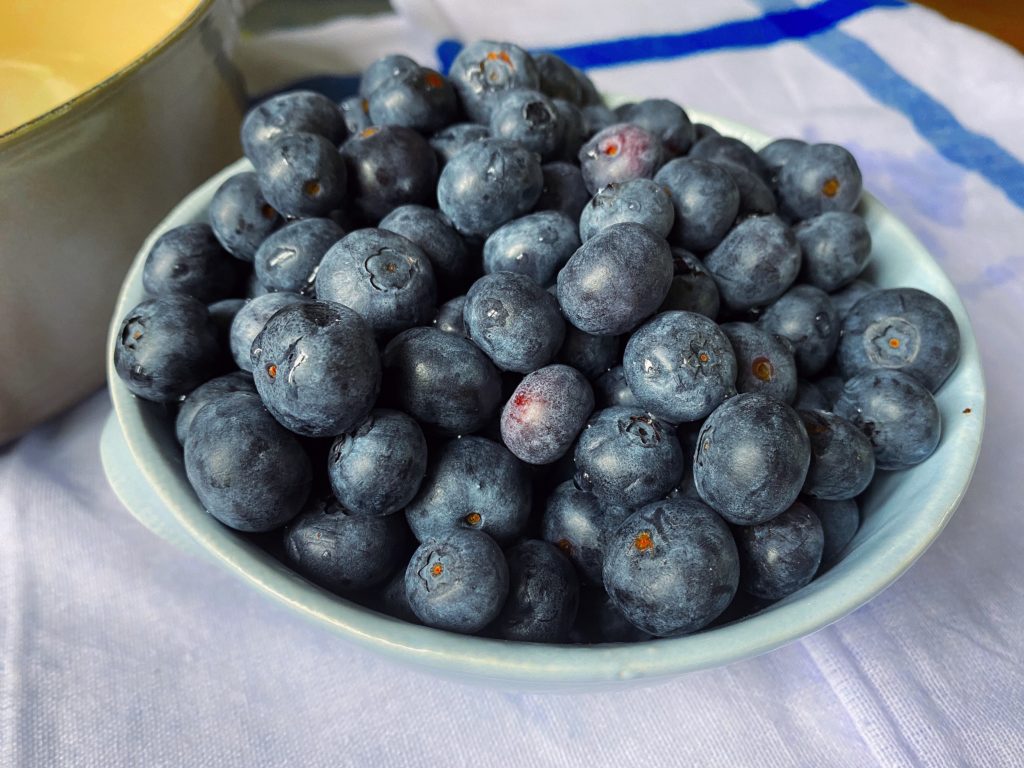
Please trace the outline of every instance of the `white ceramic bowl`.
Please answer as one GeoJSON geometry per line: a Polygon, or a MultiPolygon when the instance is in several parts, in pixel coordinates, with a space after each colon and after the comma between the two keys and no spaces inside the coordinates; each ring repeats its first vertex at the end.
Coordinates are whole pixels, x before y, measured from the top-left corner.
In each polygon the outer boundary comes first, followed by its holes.
{"type": "MultiPolygon", "coordinates": [[[[114,341],[124,314],[144,297],[140,279],[144,260],[155,238],[173,226],[204,219],[208,201],[224,178],[250,167],[244,159],[229,167],[194,191],[158,226],[140,250],[122,288],[111,325],[107,361],[114,412],[103,439],[104,466],[115,490],[131,511],[161,535],[205,555],[275,601],[348,640],[394,660],[448,676],[517,689],[573,690],[608,687],[627,681],[657,680],[758,655],[814,632],[860,607],[896,580],[921,555],[950,519],[967,487],[979,452],[985,414],[985,390],[976,342],[966,312],[952,285],[915,237],[874,198],[866,194],[862,206],[875,246],[867,278],[881,286],[913,286],[935,294],[951,308],[963,338],[960,364],[936,396],[943,419],[943,438],[933,457],[911,470],[897,473],[879,472],[862,505],[862,526],[839,564],[796,594],[751,617],[685,637],[632,644],[592,646],[563,646],[517,643],[459,635],[405,623],[357,605],[309,583],[249,541],[220,524],[201,507],[185,476],[179,447],[162,408],[133,397],[117,377],[112,365],[114,341]]],[[[690,116],[759,147],[768,140],[762,134],[694,110],[690,116]]]]}

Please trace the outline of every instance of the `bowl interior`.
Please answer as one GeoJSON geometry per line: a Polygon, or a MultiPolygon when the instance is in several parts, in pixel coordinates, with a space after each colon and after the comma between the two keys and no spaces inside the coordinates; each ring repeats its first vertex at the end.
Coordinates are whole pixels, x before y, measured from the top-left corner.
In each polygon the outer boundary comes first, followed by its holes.
{"type": "MultiPolygon", "coordinates": [[[[960,327],[963,354],[957,368],[936,396],[943,419],[943,438],[931,459],[906,472],[879,472],[862,504],[862,525],[841,562],[799,592],[753,616],[684,637],[633,644],[589,646],[557,646],[510,642],[459,635],[409,624],[352,603],[307,582],[248,539],[221,525],[201,507],[185,476],[180,450],[163,407],[132,397],[112,369],[113,347],[122,316],[144,297],[141,281],[142,266],[153,241],[168,228],[205,219],[206,205],[223,179],[252,167],[241,159],[195,190],[151,234],[137,256],[123,286],[112,321],[108,351],[108,377],[116,415],[140,477],[199,546],[242,579],[309,618],[382,655],[450,676],[524,689],[569,689],[607,686],[618,681],[665,678],[686,671],[715,666],[765,652],[828,625],[867,602],[903,574],[946,525],[968,485],[979,452],[985,413],[985,392],[977,346],[966,312],[950,282],[915,237],[874,198],[866,193],[861,207],[873,238],[873,256],[865,278],[882,287],[909,286],[932,292],[950,307],[960,327]]],[[[769,141],[763,134],[693,109],[690,117],[758,147],[769,141]]]]}

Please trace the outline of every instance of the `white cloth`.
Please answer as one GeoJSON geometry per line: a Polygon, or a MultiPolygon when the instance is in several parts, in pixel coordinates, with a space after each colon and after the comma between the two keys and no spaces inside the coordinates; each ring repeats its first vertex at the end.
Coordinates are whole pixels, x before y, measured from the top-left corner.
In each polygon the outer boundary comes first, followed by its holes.
{"type": "MultiPolygon", "coordinates": [[[[980,339],[992,414],[977,473],[958,513],[934,545],[896,585],[837,625],[760,658],[686,676],[653,688],[584,695],[520,695],[464,686],[394,666],[288,614],[211,564],[180,553],[134,522],[106,486],[97,455],[98,432],[110,409],[103,393],[0,451],[0,766],[392,766],[530,765],[1011,766],[1024,764],[1024,622],[1022,392],[1024,270],[1022,58],[996,41],[916,7],[870,8],[813,37],[593,70],[598,85],[608,92],[669,97],[780,134],[826,139],[854,149],[868,186],[924,240],[962,292],[980,339]]],[[[450,0],[402,0],[400,16],[350,20],[249,41],[243,55],[250,84],[258,91],[284,84],[271,78],[356,71],[382,52],[405,49],[429,63],[438,39],[491,36],[544,47],[697,29],[792,6],[775,2],[668,3],[595,0],[575,8],[549,0],[498,4],[450,0]]],[[[849,12],[852,1],[818,4],[849,12]]]]}

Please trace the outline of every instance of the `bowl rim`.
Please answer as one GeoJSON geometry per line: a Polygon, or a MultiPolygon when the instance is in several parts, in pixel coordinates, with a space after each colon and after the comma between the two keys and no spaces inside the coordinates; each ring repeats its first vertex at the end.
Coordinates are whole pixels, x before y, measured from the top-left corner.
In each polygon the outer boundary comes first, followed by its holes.
{"type": "MultiPolygon", "coordinates": [[[[806,595],[803,590],[752,616],[686,636],[632,644],[564,645],[521,643],[456,634],[408,623],[376,612],[313,585],[267,554],[257,555],[237,535],[213,521],[193,496],[184,504],[165,475],[170,471],[152,440],[147,439],[140,406],[119,379],[113,365],[113,350],[133,285],[140,284],[142,265],[153,242],[166,228],[195,219],[219,185],[230,176],[253,168],[243,157],[188,194],[152,232],[138,253],[122,285],[108,335],[107,370],[114,410],[126,444],[145,481],[195,543],[253,587],[317,623],[324,624],[356,644],[398,661],[429,668],[438,673],[499,684],[557,686],[642,679],[659,679],[757,656],[822,629],[867,603],[903,575],[946,526],[966,491],[979,456],[985,413],[985,387],[975,336],[965,309],[955,288],[918,239],[869,192],[861,200],[866,218],[892,228],[902,242],[911,244],[925,261],[922,267],[943,289],[961,330],[961,358],[955,374],[966,375],[974,418],[967,422],[961,442],[970,453],[955,454],[954,466],[930,485],[921,511],[906,528],[893,531],[886,547],[877,547],[859,559],[854,570],[844,573],[834,568],[816,579],[817,589],[806,595]]],[[[768,136],[738,123],[694,109],[688,111],[693,122],[702,122],[759,147],[768,142],[768,136]]]]}

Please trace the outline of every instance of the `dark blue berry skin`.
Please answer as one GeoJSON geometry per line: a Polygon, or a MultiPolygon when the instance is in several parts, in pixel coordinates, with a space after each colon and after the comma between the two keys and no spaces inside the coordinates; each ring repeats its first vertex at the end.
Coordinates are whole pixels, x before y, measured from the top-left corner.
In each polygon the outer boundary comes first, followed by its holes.
{"type": "Polygon", "coordinates": [[[123,321],[114,352],[114,362],[117,373],[129,390],[140,398],[156,402],[172,402],[187,394],[206,381],[222,372],[223,351],[218,342],[218,333],[205,305],[191,296],[172,295],[143,301],[128,312],[123,321]]]}
{"type": "Polygon", "coordinates": [[[346,195],[347,173],[344,162],[333,143],[323,137],[307,133],[292,133],[283,135],[268,146],[258,168],[259,183],[264,195],[273,207],[289,217],[302,217],[323,216],[340,207],[346,195]]]}
{"type": "Polygon", "coordinates": [[[540,52],[532,56],[538,72],[540,81],[540,90],[551,99],[563,99],[577,105],[582,104],[584,97],[582,84],[573,68],[557,55],[546,52],[540,52]]]}
{"type": "Polygon", "coordinates": [[[530,538],[506,550],[505,555],[509,572],[509,592],[503,608],[491,628],[496,636],[506,640],[551,643],[565,642],[575,621],[579,602],[579,580],[571,563],[554,545],[530,538]]]}
{"type": "Polygon", "coordinates": [[[338,105],[349,136],[357,135],[374,125],[369,115],[369,104],[366,98],[357,95],[345,99],[338,105]]]}
{"type": "Polygon", "coordinates": [[[312,293],[317,270],[321,260],[328,249],[345,235],[345,231],[332,220],[323,218],[310,218],[292,222],[269,236],[258,248],[254,258],[255,273],[261,284],[273,291],[282,291],[304,294],[312,293]]]}
{"type": "Polygon", "coordinates": [[[630,331],[655,312],[667,295],[673,276],[672,253],[666,241],[644,226],[633,223],[624,223],[611,226],[591,238],[578,249],[558,275],[557,282],[558,301],[564,315],[578,329],[596,335],[617,335],[630,331]]]}
{"type": "Polygon", "coordinates": [[[477,123],[488,123],[492,113],[507,91],[520,88],[537,90],[541,84],[539,72],[530,55],[522,49],[510,43],[486,41],[481,40],[465,46],[456,57],[451,66],[449,76],[460,97],[465,111],[477,123]]]}
{"type": "Polygon", "coordinates": [[[695,141],[698,141],[708,136],[721,135],[717,130],[709,125],[702,123],[694,123],[695,135],[695,141]]]}
{"type": "Polygon", "coordinates": [[[723,304],[731,310],[741,311],[767,305],[779,298],[792,284],[799,273],[801,258],[799,245],[791,229],[776,215],[749,218],[739,223],[704,259],[704,265],[716,281],[723,304]]]}
{"type": "Polygon", "coordinates": [[[449,220],[439,210],[418,205],[406,205],[393,210],[379,222],[379,228],[396,233],[410,240],[422,249],[430,261],[440,295],[450,296],[464,289],[473,270],[472,258],[461,236],[457,233],[449,220]]]}
{"type": "Polygon", "coordinates": [[[545,159],[550,159],[559,147],[563,132],[561,116],[550,99],[537,90],[516,89],[504,93],[491,112],[489,124],[491,135],[496,138],[515,141],[528,150],[539,154],[545,159]]]}
{"type": "Polygon", "coordinates": [[[603,104],[604,102],[594,83],[584,71],[576,67],[572,67],[573,71],[580,83],[582,96],[581,105],[587,106],[603,104]]]}
{"type": "Polygon", "coordinates": [[[801,248],[802,256],[801,281],[815,286],[829,293],[836,291],[851,283],[864,269],[870,256],[872,244],[870,233],[862,217],[850,212],[832,211],[807,219],[793,228],[801,248]]]}
{"type": "Polygon", "coordinates": [[[841,323],[850,312],[860,299],[880,289],[862,280],[855,280],[844,288],[831,294],[830,295],[841,323]]]}
{"type": "Polygon", "coordinates": [[[289,566],[311,581],[333,592],[340,594],[374,587],[385,581],[402,563],[409,537],[407,527],[401,516],[371,517],[356,515],[328,494],[312,499],[297,518],[289,524],[284,537],[284,556],[289,566]]]}
{"type": "Polygon", "coordinates": [[[623,368],[630,388],[643,407],[656,416],[672,423],[691,422],[704,418],[734,393],[737,373],[736,359],[728,338],[716,324],[705,316],[690,312],[677,311],[659,314],[635,332],[627,343],[623,358],[623,368]]]}
{"type": "Polygon", "coordinates": [[[941,419],[939,410],[929,390],[908,374],[892,370],[867,371],[848,380],[833,409],[836,414],[850,421],[866,434],[874,449],[877,468],[887,470],[902,470],[922,462],[933,453],[941,438],[941,419]]]}
{"type": "Polygon", "coordinates": [[[638,409],[615,407],[595,412],[580,435],[575,452],[575,461],[577,468],[576,483],[581,489],[593,493],[604,502],[634,508],[663,497],[681,481],[686,463],[678,440],[672,428],[638,409]]]}
{"type": "Polygon", "coordinates": [[[620,365],[611,369],[596,380],[594,386],[598,407],[605,408],[619,406],[624,406],[634,408],[639,407],[640,403],[630,388],[622,366],[620,365]]]}
{"type": "Polygon", "coordinates": [[[486,237],[503,224],[528,212],[538,200],[543,186],[543,177],[539,156],[510,141],[498,139],[483,139],[470,144],[449,160],[441,173],[437,187],[437,196],[440,209],[447,215],[458,231],[468,236],[486,237]]]}
{"type": "Polygon", "coordinates": [[[505,271],[527,275],[539,285],[547,286],[581,244],[575,221],[564,214],[554,211],[545,211],[526,215],[505,224],[490,235],[484,244],[483,253],[484,270],[488,274],[505,271]]]}
{"type": "Polygon", "coordinates": [[[639,629],[629,622],[608,595],[603,586],[581,587],[577,621],[570,634],[570,640],[575,643],[588,644],[641,642],[651,639],[651,635],[639,629]]]}
{"type": "Polygon", "coordinates": [[[744,168],[764,180],[767,170],[761,157],[745,143],[738,139],[719,135],[712,135],[703,138],[695,143],[688,154],[688,158],[706,160],[724,166],[729,165],[744,168]]]}
{"type": "Polygon", "coordinates": [[[643,225],[662,237],[667,237],[671,230],[674,217],[672,200],[665,188],[646,178],[605,186],[597,192],[583,211],[579,220],[579,234],[584,242],[611,225],[624,222],[632,222],[643,225]]]}
{"type": "Polygon", "coordinates": [[[777,202],[770,186],[757,174],[742,166],[729,162],[721,161],[715,163],[728,173],[736,185],[740,195],[739,215],[769,215],[777,212],[777,202]]]}
{"type": "Polygon", "coordinates": [[[674,274],[668,294],[658,311],[662,312],[675,311],[687,311],[701,314],[713,320],[717,318],[720,308],[720,299],[717,285],[700,260],[692,254],[682,249],[672,248],[674,274]]]}
{"type": "Polygon", "coordinates": [[[267,99],[248,111],[241,126],[241,138],[245,155],[258,167],[272,144],[283,135],[299,132],[322,136],[335,146],[341,143],[346,134],[345,124],[337,105],[325,96],[316,92],[299,90],[287,92],[267,99]]]}
{"type": "Polygon", "coordinates": [[[811,443],[811,460],[802,493],[807,496],[829,500],[842,500],[854,498],[865,490],[873,478],[875,469],[875,459],[871,442],[854,424],[832,413],[823,410],[799,411],[811,443]]]}
{"type": "Polygon", "coordinates": [[[571,480],[562,483],[551,492],[546,501],[541,521],[542,539],[558,547],[571,561],[577,569],[583,581],[596,585],[601,585],[605,543],[607,538],[631,513],[630,508],[603,502],[592,494],[579,490],[571,480]]]}
{"type": "Polygon", "coordinates": [[[799,150],[808,145],[803,140],[791,138],[783,138],[772,141],[757,152],[767,173],[771,177],[775,177],[784,164],[799,150]]]}
{"type": "Polygon", "coordinates": [[[736,219],[741,201],[739,189],[728,173],[718,166],[707,161],[679,158],[666,163],[654,177],[655,182],[666,188],[672,199],[675,211],[673,229],[669,239],[675,245],[691,251],[702,252],[709,251],[720,243],[736,219]]]}
{"type": "Polygon", "coordinates": [[[187,395],[179,407],[175,422],[175,434],[178,441],[181,445],[185,444],[191,424],[199,410],[208,403],[224,395],[236,392],[244,392],[256,395],[256,389],[250,374],[240,371],[230,373],[210,380],[201,385],[187,395]]]}
{"type": "Polygon", "coordinates": [[[242,265],[224,251],[207,223],[194,223],[179,226],[161,235],[150,250],[143,269],[143,285],[147,293],[153,296],[181,294],[192,296],[206,303],[236,295],[242,276],[242,265]]]}
{"type": "Polygon", "coordinates": [[[380,229],[362,229],[348,234],[329,249],[322,259],[316,278],[316,295],[319,300],[342,304],[359,312],[379,339],[386,339],[407,328],[429,324],[436,311],[436,285],[431,264],[425,253],[413,242],[395,233],[380,229]]]}
{"type": "Polygon", "coordinates": [[[860,199],[862,188],[862,177],[859,167],[851,154],[842,147],[831,144],[814,144],[795,150],[778,172],[777,193],[779,197],[781,210],[791,219],[804,220],[829,211],[853,211],[860,199]]]}
{"type": "Polygon", "coordinates": [[[429,134],[451,123],[457,118],[459,109],[455,91],[450,82],[436,71],[426,68],[417,69],[387,78],[366,97],[369,104],[369,114],[373,124],[381,126],[393,125],[409,128],[425,134],[429,134]]]}
{"type": "Polygon", "coordinates": [[[604,585],[611,599],[628,620],[642,630],[656,636],[674,636],[697,631],[719,616],[735,596],[740,578],[740,563],[733,537],[727,525],[710,507],[695,499],[677,498],[648,504],[629,517],[607,541],[603,571],[604,585]]]}
{"type": "Polygon", "coordinates": [[[589,137],[620,121],[614,111],[602,104],[595,104],[585,106],[580,110],[584,121],[584,134],[589,137]]]}
{"type": "Polygon", "coordinates": [[[215,327],[219,346],[225,350],[230,350],[230,332],[233,321],[237,314],[248,301],[243,298],[232,298],[218,301],[208,305],[209,316],[215,327]]]}
{"type": "Polygon", "coordinates": [[[263,193],[256,173],[244,172],[231,177],[218,188],[208,207],[208,219],[217,239],[228,252],[241,260],[251,262],[259,246],[265,238],[283,223],[283,219],[276,209],[268,203],[263,193]]]}
{"type": "Polygon", "coordinates": [[[568,366],[556,364],[539,369],[524,377],[504,406],[501,418],[501,436],[504,443],[515,456],[530,464],[551,464],[568,452],[594,408],[594,395],[590,384],[580,372],[568,366]]]}
{"type": "Polygon", "coordinates": [[[758,598],[773,600],[784,598],[811,582],[817,572],[822,559],[824,536],[820,520],[806,505],[796,502],[781,514],[764,523],[740,527],[736,531],[736,544],[739,555],[741,574],[741,589],[758,598]]]}
{"type": "Polygon", "coordinates": [[[380,390],[381,374],[379,354],[370,329],[360,315],[350,308],[331,302],[318,301],[290,305],[273,315],[252,344],[251,359],[257,391],[275,418],[292,431],[310,437],[335,436],[353,429],[367,417],[380,390]]]}
{"type": "Polygon", "coordinates": [[[666,99],[646,99],[639,102],[624,105],[615,111],[621,121],[638,125],[649,131],[661,140],[669,155],[674,157],[685,154],[690,150],[695,138],[695,130],[685,111],[675,103],[666,99]]]}
{"type": "Polygon", "coordinates": [[[470,530],[454,530],[442,537],[425,542],[414,552],[405,572],[406,595],[413,612],[427,626],[468,634],[479,632],[498,616],[506,600],[509,589],[509,575],[505,558],[499,546],[483,532],[470,530]]]}
{"type": "Polygon", "coordinates": [[[930,294],[913,288],[893,288],[874,292],[859,301],[844,318],[837,358],[841,373],[847,379],[869,370],[884,369],[906,373],[935,393],[957,365],[960,353],[960,335],[956,320],[946,305],[930,294]]]}
{"type": "Polygon", "coordinates": [[[795,398],[791,404],[797,411],[810,410],[831,410],[831,404],[814,382],[807,381],[802,379],[798,379],[797,392],[795,398]]]}
{"type": "Polygon", "coordinates": [[[338,436],[332,444],[328,460],[328,475],[335,497],[355,516],[384,516],[403,510],[416,494],[425,474],[427,465],[427,443],[422,431],[414,419],[401,412],[387,409],[376,409],[351,432],[338,436]]]}
{"type": "Polygon", "coordinates": [[[468,338],[463,319],[466,297],[462,295],[454,298],[440,306],[434,321],[434,326],[439,330],[468,338]]]}
{"type": "Polygon", "coordinates": [[[410,57],[399,54],[390,54],[379,58],[366,67],[361,76],[358,90],[359,96],[367,98],[383,85],[391,81],[417,72],[421,69],[418,63],[410,57]]]}
{"type": "Polygon", "coordinates": [[[841,394],[846,382],[840,376],[825,376],[815,380],[815,384],[827,406],[821,409],[830,411],[841,394]]]}
{"type": "Polygon", "coordinates": [[[534,211],[557,211],[566,215],[574,222],[578,221],[581,214],[591,197],[584,183],[579,167],[572,163],[564,162],[553,162],[542,166],[543,183],[542,192],[534,207],[534,211]]]}
{"type": "Polygon", "coordinates": [[[416,538],[421,542],[444,536],[456,529],[478,530],[487,534],[500,544],[509,544],[522,533],[530,514],[532,493],[528,469],[504,445],[484,437],[470,436],[447,441],[432,453],[425,477],[416,496],[406,508],[405,515],[416,538]]]}
{"type": "Polygon", "coordinates": [[[557,148],[552,159],[572,162],[576,160],[583,144],[590,134],[587,133],[582,112],[578,106],[563,99],[554,99],[552,102],[558,115],[561,128],[561,134],[557,148]]]}
{"type": "Polygon", "coordinates": [[[626,123],[617,123],[602,130],[589,139],[579,150],[578,157],[584,181],[589,192],[593,195],[609,183],[621,183],[639,178],[653,178],[664,160],[664,152],[662,144],[658,137],[638,125],[626,123]]]}
{"type": "Polygon", "coordinates": [[[751,323],[735,322],[721,325],[721,329],[728,339],[735,354],[737,367],[736,390],[741,393],[760,392],[770,395],[788,404],[792,404],[796,396],[798,387],[797,367],[788,341],[751,323]]]}
{"type": "Polygon", "coordinates": [[[509,272],[500,272],[479,278],[469,290],[464,310],[464,322],[469,338],[481,348],[501,370],[528,373],[552,361],[564,340],[565,324],[559,312],[556,299],[528,276],[509,272]]]}
{"type": "Polygon", "coordinates": [[[471,123],[456,123],[441,129],[431,136],[429,143],[438,155],[439,168],[443,168],[448,161],[469,144],[481,139],[490,138],[490,132],[487,126],[471,123]]]}
{"type": "Polygon", "coordinates": [[[417,419],[421,424],[445,435],[470,434],[484,427],[496,413],[501,403],[501,379],[497,370],[486,355],[467,338],[433,328],[414,328],[399,334],[386,347],[383,354],[384,378],[388,401],[417,419]]]}
{"type": "Polygon", "coordinates": [[[371,609],[380,612],[409,623],[417,625],[421,623],[413,611],[409,602],[405,587],[405,568],[398,568],[383,585],[365,592],[361,595],[355,597],[363,598],[362,604],[371,609]]]}
{"type": "Polygon", "coordinates": [[[810,442],[800,417],[793,409],[781,401],[763,393],[739,394],[727,401],[708,417],[699,433],[694,463],[694,479],[700,497],[728,521],[738,525],[755,525],[769,520],[781,513],[795,501],[805,481],[811,457],[810,442]]]}
{"type": "Polygon", "coordinates": [[[248,372],[252,372],[251,353],[252,343],[263,329],[270,317],[282,308],[298,303],[305,303],[311,300],[298,294],[287,292],[265,293],[248,301],[236,313],[232,322],[230,332],[230,347],[233,359],[240,370],[248,372]]]}
{"type": "Polygon", "coordinates": [[[410,204],[433,206],[438,175],[437,159],[433,150],[423,137],[414,130],[398,126],[371,127],[351,137],[342,147],[341,152],[347,169],[349,184],[348,192],[355,210],[368,221],[376,223],[397,207],[410,204]]]}
{"type": "Polygon", "coordinates": [[[811,377],[820,372],[832,358],[839,340],[840,324],[837,313],[827,293],[810,285],[800,284],[791,288],[777,300],[766,308],[758,322],[759,326],[770,332],[787,338],[792,344],[795,362],[801,375],[811,377]]]}
{"type": "Polygon", "coordinates": [[[856,501],[852,499],[835,501],[807,498],[803,502],[817,515],[823,531],[824,543],[821,565],[822,570],[835,564],[846,547],[852,540],[860,526],[860,512],[856,501]]]}
{"type": "Polygon", "coordinates": [[[206,510],[222,523],[239,531],[258,532],[273,530],[293,518],[304,507],[312,482],[312,469],[309,458],[297,439],[274,419],[257,396],[237,391],[224,395],[209,402],[194,415],[184,447],[184,464],[189,481],[206,510]]]}
{"type": "Polygon", "coordinates": [[[619,350],[619,338],[614,336],[599,336],[588,334],[568,324],[565,339],[557,356],[558,361],[574,368],[591,380],[596,379],[611,369],[617,363],[619,350]]]}

